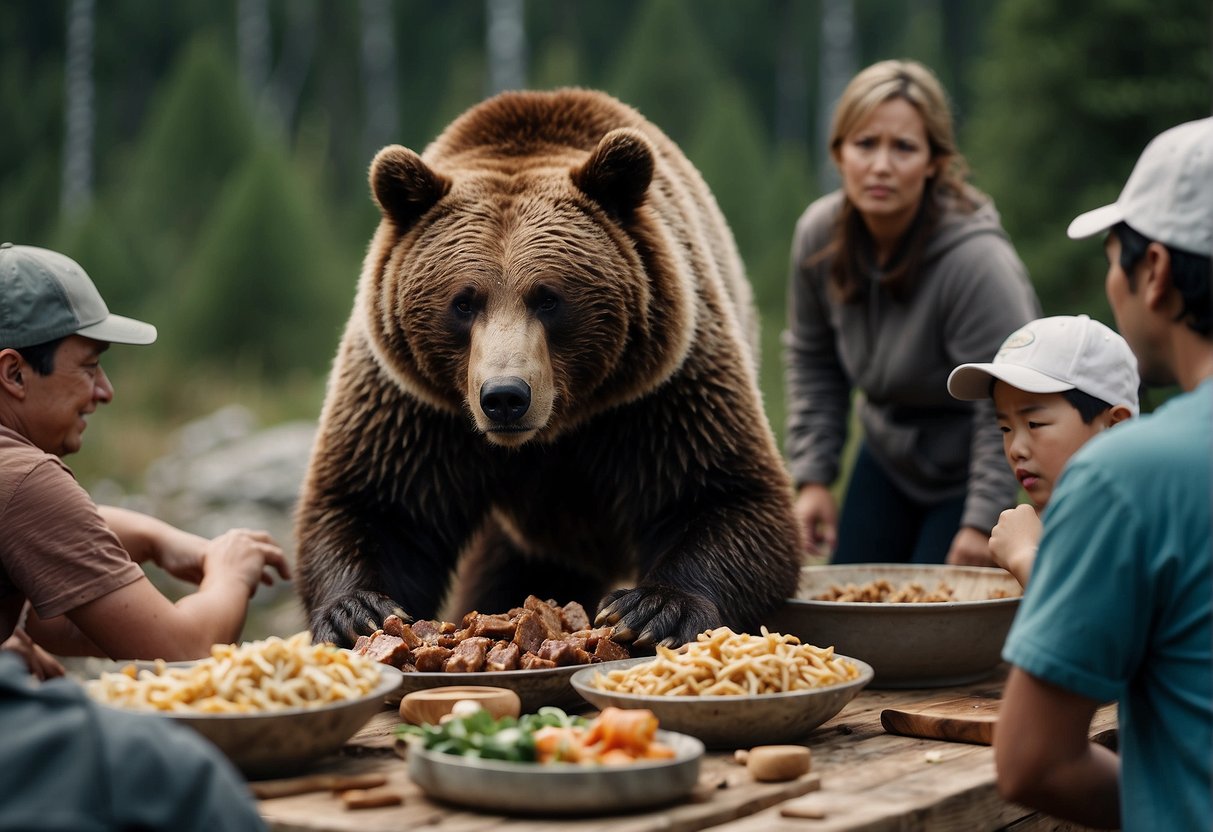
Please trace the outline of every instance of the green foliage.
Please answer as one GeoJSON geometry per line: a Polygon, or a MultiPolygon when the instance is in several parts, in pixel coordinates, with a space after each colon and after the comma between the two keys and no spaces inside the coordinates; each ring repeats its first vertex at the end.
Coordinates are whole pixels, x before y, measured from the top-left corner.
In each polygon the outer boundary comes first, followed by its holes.
{"type": "MultiPolygon", "coordinates": [[[[116,372],[130,371],[130,388],[161,386],[159,393],[135,396],[129,421],[184,418],[220,399],[288,384],[319,389],[354,292],[359,257],[379,220],[365,180],[376,142],[397,141],[420,151],[457,115],[486,92],[485,0],[397,0],[390,4],[398,124],[391,138],[367,135],[367,115],[373,108],[361,69],[361,17],[349,0],[314,0],[318,27],[295,117],[283,130],[260,124],[238,71],[236,0],[112,0],[95,6],[95,196],[91,209],[68,223],[59,217],[67,3],[0,3],[0,107],[10,115],[0,133],[0,239],[58,247],[80,260],[117,311],[147,318],[161,327],[162,340],[151,349],[115,351],[116,372]],[[195,388],[231,378],[232,390],[211,395],[195,388]]],[[[1210,111],[1211,30],[1207,0],[1000,0],[980,4],[964,0],[854,0],[859,66],[888,57],[914,57],[933,66],[957,104],[961,141],[979,186],[993,194],[1049,313],[1085,311],[1108,320],[1098,243],[1066,240],[1065,224],[1083,210],[1113,199],[1146,140],[1167,126],[1210,111]]],[[[816,134],[820,5],[799,0],[613,0],[609,3],[524,0],[529,81],[536,88],[576,85],[604,89],[637,108],[681,145],[702,172],[735,231],[763,316],[762,386],[773,428],[783,431],[780,342],[791,230],[798,214],[819,193],[810,138],[816,134]]],[[[282,61],[293,0],[269,0],[271,71],[282,61]]]]}
{"type": "Polygon", "coordinates": [[[769,235],[765,223],[765,213],[756,197],[770,176],[766,137],[761,130],[755,113],[738,85],[730,82],[722,84],[712,107],[703,112],[690,140],[685,147],[688,156],[710,184],[715,197],[728,220],[744,260],[750,264],[760,255],[769,235]]]}
{"type": "Polygon", "coordinates": [[[279,149],[265,142],[226,183],[199,235],[195,255],[180,273],[182,284],[166,316],[165,345],[184,359],[195,356],[229,365],[244,366],[274,377],[297,367],[321,373],[334,353],[341,326],[352,303],[358,262],[342,262],[326,229],[323,206],[279,149]]]}
{"type": "Polygon", "coordinates": [[[17,243],[47,245],[59,208],[59,152],[62,146],[63,124],[63,58],[61,52],[20,48],[22,44],[48,40],[59,33],[62,20],[44,4],[0,4],[0,111],[6,114],[0,134],[0,238],[17,243]]]}
{"type": "Polygon", "coordinates": [[[700,120],[717,106],[716,95],[720,89],[722,79],[716,71],[719,64],[702,39],[697,20],[688,4],[679,0],[651,0],[641,6],[637,16],[616,56],[616,64],[609,86],[610,91],[637,109],[679,144],[691,141],[700,120]]]}
{"type": "Polygon", "coordinates": [[[143,276],[144,286],[155,292],[166,288],[173,277],[229,175],[248,157],[253,144],[254,128],[251,113],[237,81],[231,60],[212,36],[204,35],[191,40],[160,88],[149,110],[146,126],[135,145],[127,173],[111,185],[124,226],[147,254],[151,270],[143,276]]]}
{"type": "Polygon", "coordinates": [[[1105,265],[1097,243],[1068,241],[1065,226],[1079,213],[1115,199],[1142,148],[1158,132],[1177,123],[1207,115],[1210,103],[1210,18],[1205,0],[1115,0],[1077,0],[1062,5],[1045,0],[1004,0],[991,21],[988,55],[978,64],[975,86],[980,104],[967,136],[968,152],[981,185],[996,198],[1007,228],[1032,275],[1048,315],[1095,310],[1105,317],[1102,284],[1105,265]]]}

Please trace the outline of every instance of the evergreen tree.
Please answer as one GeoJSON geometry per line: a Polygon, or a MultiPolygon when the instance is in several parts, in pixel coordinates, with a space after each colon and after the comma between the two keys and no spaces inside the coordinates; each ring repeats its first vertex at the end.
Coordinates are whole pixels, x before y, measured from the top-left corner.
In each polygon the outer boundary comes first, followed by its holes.
{"type": "Polygon", "coordinates": [[[184,361],[220,364],[255,375],[278,377],[291,371],[324,372],[335,352],[341,326],[351,307],[358,274],[358,260],[339,257],[327,229],[323,202],[277,145],[265,140],[227,183],[200,232],[195,256],[182,268],[183,289],[161,318],[173,322],[164,329],[165,345],[184,361]]]}
{"type": "Polygon", "coordinates": [[[1103,262],[1096,245],[1070,242],[1064,233],[1069,221],[1080,212],[1114,200],[1146,142],[1165,128],[1209,114],[1210,98],[1210,16],[1208,0],[1074,0],[1063,5],[1046,0],[1004,0],[991,22],[989,55],[978,65],[974,114],[965,144],[979,184],[996,198],[1005,225],[1030,271],[1047,314],[1086,312],[1110,321],[1102,286],[1103,262]]]}
{"type": "Polygon", "coordinates": [[[149,112],[147,123],[136,144],[127,173],[108,182],[121,215],[123,227],[146,258],[148,272],[132,276],[154,297],[177,292],[171,282],[191,253],[200,227],[211,211],[222,186],[248,156],[254,139],[251,114],[241,91],[231,58],[210,35],[202,35],[192,40],[159,90],[149,112]]]}
{"type": "Polygon", "coordinates": [[[687,5],[679,0],[651,0],[639,8],[628,29],[627,37],[615,56],[615,65],[607,88],[626,103],[634,107],[656,124],[677,143],[684,145],[690,141],[700,120],[717,106],[716,94],[721,85],[720,57],[709,50],[687,5]]]}

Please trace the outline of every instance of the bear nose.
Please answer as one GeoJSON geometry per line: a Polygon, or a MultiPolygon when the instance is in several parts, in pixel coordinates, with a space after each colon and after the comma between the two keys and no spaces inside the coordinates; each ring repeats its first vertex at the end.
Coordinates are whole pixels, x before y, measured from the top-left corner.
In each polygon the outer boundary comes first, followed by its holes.
{"type": "Polygon", "coordinates": [[[481,407],[488,418],[499,425],[508,425],[521,419],[528,411],[531,399],[531,391],[529,385],[523,379],[516,377],[497,377],[486,380],[482,385],[480,396],[481,407]]]}

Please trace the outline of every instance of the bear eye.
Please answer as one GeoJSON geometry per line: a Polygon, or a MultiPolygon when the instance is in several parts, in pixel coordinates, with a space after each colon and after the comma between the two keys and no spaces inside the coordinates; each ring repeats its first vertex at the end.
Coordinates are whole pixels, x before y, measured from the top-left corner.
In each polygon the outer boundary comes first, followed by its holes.
{"type": "Polygon", "coordinates": [[[452,304],[452,310],[457,318],[464,319],[470,318],[474,312],[474,300],[471,292],[462,292],[453,299],[452,304]]]}
{"type": "Polygon", "coordinates": [[[560,297],[553,291],[549,289],[541,289],[537,294],[534,302],[536,312],[546,316],[550,316],[556,312],[560,307],[561,301],[560,297]]]}

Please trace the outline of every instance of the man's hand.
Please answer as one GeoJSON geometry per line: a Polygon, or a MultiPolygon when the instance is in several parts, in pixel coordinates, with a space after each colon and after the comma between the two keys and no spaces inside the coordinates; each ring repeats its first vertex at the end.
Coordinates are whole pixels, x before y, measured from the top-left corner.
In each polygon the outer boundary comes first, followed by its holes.
{"type": "Polygon", "coordinates": [[[34,677],[40,680],[64,676],[66,671],[62,665],[57,659],[35,643],[25,630],[20,628],[15,630],[10,638],[0,644],[0,649],[7,650],[19,655],[26,664],[34,677]]]}
{"type": "Polygon", "coordinates": [[[233,529],[209,541],[205,541],[202,553],[202,567],[206,578],[220,575],[238,578],[246,585],[251,596],[259,584],[272,585],[274,578],[268,570],[276,571],[282,579],[290,579],[289,569],[283,551],[267,532],[245,529],[233,529]]]}
{"type": "Polygon", "coordinates": [[[960,527],[954,538],[946,557],[946,563],[950,565],[985,566],[995,565],[989,550],[989,537],[973,527],[960,527]]]}

